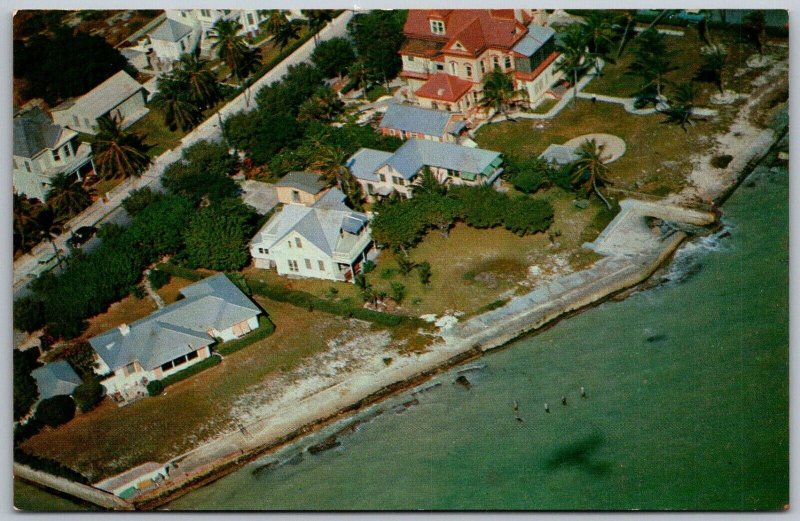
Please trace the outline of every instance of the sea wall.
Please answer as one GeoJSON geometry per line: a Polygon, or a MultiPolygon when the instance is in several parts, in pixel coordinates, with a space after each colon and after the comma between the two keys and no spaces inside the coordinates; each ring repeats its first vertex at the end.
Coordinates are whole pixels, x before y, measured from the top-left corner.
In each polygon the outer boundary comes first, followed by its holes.
{"type": "Polygon", "coordinates": [[[13,472],[15,476],[26,481],[96,505],[110,510],[135,510],[132,504],[108,492],[86,485],[75,482],[47,473],[39,471],[18,463],[14,463],[13,472]]]}

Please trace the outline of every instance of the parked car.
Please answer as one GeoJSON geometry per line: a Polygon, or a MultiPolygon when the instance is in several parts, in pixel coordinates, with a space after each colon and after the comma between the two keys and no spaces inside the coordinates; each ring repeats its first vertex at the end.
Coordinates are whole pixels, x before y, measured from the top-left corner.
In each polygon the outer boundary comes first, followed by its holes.
{"type": "Polygon", "coordinates": [[[85,243],[94,236],[97,231],[97,228],[93,226],[82,226],[73,232],[71,236],[67,241],[67,243],[71,248],[79,247],[85,243]]]}

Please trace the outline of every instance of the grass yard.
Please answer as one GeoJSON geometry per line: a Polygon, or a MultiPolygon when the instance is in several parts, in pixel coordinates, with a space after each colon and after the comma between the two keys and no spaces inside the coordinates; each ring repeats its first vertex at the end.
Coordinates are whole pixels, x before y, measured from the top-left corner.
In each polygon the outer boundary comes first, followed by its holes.
{"type": "Polygon", "coordinates": [[[572,138],[591,133],[608,133],[621,137],[626,143],[626,152],[620,159],[610,164],[609,178],[614,183],[613,187],[655,195],[661,195],[681,189],[686,177],[691,171],[692,166],[687,150],[702,151],[707,147],[701,134],[710,123],[700,123],[688,133],[683,132],[678,126],[662,124],[663,117],[659,115],[638,116],[627,113],[620,105],[579,99],[574,107],[571,103],[554,118],[543,122],[526,120],[496,123],[482,127],[475,138],[481,148],[499,151],[508,156],[526,157],[539,155],[551,144],[562,144],[572,138]]]}
{"type": "MultiPolygon", "coordinates": [[[[639,90],[641,81],[638,77],[626,73],[634,58],[631,50],[635,48],[636,40],[626,46],[622,55],[614,64],[608,63],[604,68],[600,77],[592,80],[585,88],[584,92],[626,97],[631,97],[639,90]]],[[[740,76],[734,77],[736,69],[746,67],[745,60],[756,52],[752,46],[739,42],[738,37],[734,32],[711,29],[710,33],[713,42],[721,42],[727,47],[728,57],[723,75],[724,88],[740,92],[750,90],[749,82],[760,73],[756,70],[751,70],[740,76]]],[[[674,52],[672,63],[678,68],[667,75],[668,79],[676,83],[681,83],[691,81],[702,61],[700,49],[703,45],[695,28],[688,27],[680,29],[684,31],[684,36],[667,36],[666,41],[669,50],[674,52]]],[[[700,91],[697,101],[698,107],[707,104],[709,97],[717,91],[715,86],[709,83],[695,83],[700,91]]],[[[669,95],[669,86],[666,93],[669,95]]]]}
{"type": "Polygon", "coordinates": [[[162,396],[144,399],[123,408],[117,407],[107,399],[96,410],[78,416],[67,424],[55,429],[48,428],[24,443],[23,448],[31,453],[53,458],[85,474],[93,480],[112,475],[147,461],[165,461],[234,426],[236,418],[230,418],[231,410],[239,397],[254,385],[265,382],[282,371],[289,371],[305,359],[326,349],[326,341],[348,328],[346,320],[316,311],[299,313],[296,307],[255,297],[256,301],[266,309],[277,328],[272,335],[226,357],[222,363],[195,376],[170,386],[162,396]]]}
{"type": "Polygon", "coordinates": [[[128,131],[143,137],[145,144],[150,146],[147,155],[152,158],[154,158],[175,147],[180,143],[180,139],[186,134],[178,130],[172,132],[164,123],[163,114],[153,107],[150,107],[149,113],[147,114],[128,129],[128,131]]]}
{"type": "Polygon", "coordinates": [[[89,326],[84,333],[82,337],[87,339],[102,333],[123,323],[131,323],[147,316],[156,311],[157,307],[153,301],[148,297],[138,299],[130,294],[121,300],[110,305],[107,311],[89,319],[89,326]]]}
{"type": "Polygon", "coordinates": [[[529,111],[525,111],[528,112],[538,114],[545,114],[551,110],[558,102],[559,100],[554,99],[550,98],[546,98],[541,101],[538,105],[529,111]]]}
{"type": "Polygon", "coordinates": [[[179,290],[195,282],[183,278],[172,276],[168,284],[158,289],[157,292],[167,305],[175,302],[179,296],[179,290]]]}

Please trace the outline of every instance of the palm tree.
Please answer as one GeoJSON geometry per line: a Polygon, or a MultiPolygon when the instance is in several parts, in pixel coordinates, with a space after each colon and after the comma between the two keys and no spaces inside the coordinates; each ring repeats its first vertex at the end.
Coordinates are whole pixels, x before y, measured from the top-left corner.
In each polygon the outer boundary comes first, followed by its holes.
{"type": "Polygon", "coordinates": [[[607,49],[613,42],[614,31],[608,16],[600,11],[593,11],[587,16],[586,16],[580,26],[586,37],[587,45],[589,46],[594,63],[595,74],[599,76],[601,74],[599,64],[601,58],[609,60],[607,49]]]}
{"type": "Polygon", "coordinates": [[[179,127],[184,132],[193,128],[203,120],[201,106],[191,100],[191,86],[173,73],[159,78],[157,85],[158,90],[151,103],[163,114],[165,123],[172,131],[179,127]]]}
{"type": "Polygon", "coordinates": [[[282,26],[274,36],[274,40],[279,46],[280,50],[282,50],[293,40],[299,37],[301,24],[294,20],[292,20],[282,26]]]}
{"type": "Polygon", "coordinates": [[[318,34],[327,23],[333,19],[333,14],[331,10],[321,9],[314,9],[312,10],[303,10],[301,11],[307,20],[306,22],[309,28],[314,34],[314,44],[318,44],[318,34]]]}
{"type": "Polygon", "coordinates": [[[670,100],[670,107],[659,111],[668,117],[664,122],[677,124],[686,132],[688,132],[687,125],[693,125],[692,117],[694,108],[694,104],[697,94],[697,89],[693,82],[686,82],[676,86],[673,94],[670,100]]]}
{"type": "Polygon", "coordinates": [[[612,183],[607,179],[608,168],[603,159],[604,145],[598,145],[594,139],[583,142],[578,151],[579,158],[574,162],[574,169],[571,180],[573,186],[577,186],[585,190],[587,195],[594,191],[610,210],[612,206],[599,190],[599,187],[612,183]]]}
{"type": "Polygon", "coordinates": [[[139,136],[125,131],[121,129],[116,118],[103,117],[98,119],[98,132],[93,141],[94,160],[99,170],[99,176],[104,179],[111,179],[121,177],[125,178],[133,176],[138,177],[150,165],[151,161],[147,154],[148,147],[143,143],[143,139],[139,136]]]}
{"type": "Polygon", "coordinates": [[[315,94],[300,105],[297,117],[298,121],[308,121],[319,120],[328,122],[332,121],[340,114],[344,111],[344,104],[330,87],[323,87],[317,90],[315,94]]]}
{"type": "Polygon", "coordinates": [[[721,43],[703,48],[703,61],[695,76],[695,80],[713,83],[718,89],[720,94],[724,94],[723,77],[723,72],[727,57],[727,51],[721,43]]]}
{"type": "Polygon", "coordinates": [[[46,195],[47,203],[53,210],[57,217],[57,221],[63,222],[69,220],[91,204],[91,198],[89,194],[83,187],[81,182],[74,176],[62,172],[58,174],[51,179],[51,185],[46,195]]]}
{"type": "Polygon", "coordinates": [[[318,151],[316,159],[312,164],[312,167],[321,171],[323,179],[330,184],[334,184],[345,194],[351,207],[356,210],[362,210],[361,201],[363,197],[361,190],[360,185],[355,178],[350,172],[346,164],[350,154],[345,150],[339,146],[325,144],[316,140],[315,145],[318,151]]]}
{"type": "Polygon", "coordinates": [[[187,86],[189,100],[204,108],[210,107],[220,100],[221,96],[216,78],[209,68],[209,62],[192,54],[183,54],[180,59],[177,68],[174,73],[175,79],[183,83],[187,86]]]}
{"type": "Polygon", "coordinates": [[[557,70],[564,73],[568,76],[572,76],[573,94],[573,106],[577,103],[577,90],[578,77],[588,68],[588,64],[585,59],[587,42],[586,33],[577,25],[572,25],[563,33],[563,37],[559,45],[559,50],[562,54],[563,60],[557,65],[557,70]]]}
{"type": "Polygon", "coordinates": [[[742,25],[745,34],[745,38],[756,47],[759,55],[763,55],[763,46],[762,37],[766,27],[764,11],[760,10],[754,10],[746,16],[742,25]]]}
{"type": "Polygon", "coordinates": [[[635,58],[628,68],[628,73],[642,78],[645,83],[642,87],[642,91],[647,91],[652,88],[656,90],[657,98],[661,98],[663,86],[666,82],[666,75],[679,68],[671,61],[675,53],[667,50],[664,36],[652,28],[646,31],[639,36],[636,47],[633,51],[635,58]]]}
{"type": "Polygon", "coordinates": [[[219,19],[212,27],[210,38],[212,41],[212,49],[216,49],[218,58],[224,62],[229,68],[234,76],[239,82],[246,76],[252,66],[253,57],[242,36],[238,33],[242,28],[241,24],[234,20],[219,19]]]}
{"type": "Polygon", "coordinates": [[[616,56],[617,60],[621,55],[624,49],[628,42],[628,37],[630,33],[630,28],[635,22],[636,10],[627,9],[622,11],[620,16],[622,20],[625,24],[625,28],[617,50],[616,56]]]}
{"type": "Polygon", "coordinates": [[[355,85],[362,89],[362,94],[365,100],[367,99],[366,93],[368,81],[368,74],[365,66],[363,60],[359,59],[352,63],[348,69],[347,75],[355,85]]]}
{"type": "Polygon", "coordinates": [[[288,11],[284,10],[274,10],[261,11],[262,15],[266,14],[266,20],[261,24],[264,30],[270,35],[275,36],[285,24],[289,23],[288,15],[288,11]]]}
{"type": "Polygon", "coordinates": [[[28,243],[33,238],[38,235],[39,229],[37,219],[34,211],[35,207],[34,203],[23,194],[13,193],[13,228],[14,250],[20,249],[27,250],[28,243]]]}
{"type": "Polygon", "coordinates": [[[504,113],[514,100],[527,93],[523,88],[518,90],[514,88],[514,81],[512,76],[501,71],[498,66],[483,78],[483,85],[482,98],[479,102],[480,105],[487,108],[492,108],[499,114],[504,113]]]}

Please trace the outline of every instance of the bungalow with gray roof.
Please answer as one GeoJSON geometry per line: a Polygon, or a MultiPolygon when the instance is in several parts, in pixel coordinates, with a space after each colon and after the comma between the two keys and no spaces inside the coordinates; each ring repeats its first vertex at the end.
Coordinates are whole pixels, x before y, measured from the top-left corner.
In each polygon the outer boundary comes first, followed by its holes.
{"type": "Polygon", "coordinates": [[[73,175],[79,180],[94,172],[94,167],[90,145],[79,141],[78,132],[54,123],[44,111],[37,107],[17,114],[13,120],[13,192],[45,202],[53,178],[57,175],[63,173],[69,176],[73,175]]]}
{"type": "Polygon", "coordinates": [[[33,370],[31,373],[36,382],[39,393],[39,400],[48,399],[60,395],[71,395],[75,388],[82,384],[82,380],[72,368],[67,361],[63,360],[52,362],[33,370]]]}
{"type": "Polygon", "coordinates": [[[145,105],[147,94],[143,86],[124,71],[120,71],[87,93],[77,98],[66,101],[52,109],[53,120],[57,124],[79,132],[93,135],[97,133],[97,120],[102,117],[107,117],[118,120],[123,128],[127,128],[147,114],[149,110],[145,105]]]}
{"type": "Polygon", "coordinates": [[[277,196],[279,202],[285,204],[302,204],[310,206],[316,203],[322,197],[327,185],[318,174],[307,172],[289,172],[275,184],[275,188],[277,196]]]}
{"type": "Polygon", "coordinates": [[[185,298],[163,308],[148,316],[129,325],[125,324],[90,339],[89,343],[98,356],[98,370],[100,374],[113,373],[102,381],[109,394],[118,402],[125,402],[144,394],[148,382],[163,378],[197,363],[211,356],[211,347],[217,340],[226,341],[240,337],[259,327],[258,316],[263,312],[223,274],[218,274],[181,289],[180,292],[185,298]]]}
{"type": "Polygon", "coordinates": [[[282,275],[316,278],[338,281],[352,281],[366,259],[372,260],[379,254],[372,241],[369,225],[369,216],[352,210],[344,204],[345,195],[337,189],[329,189],[313,206],[291,203],[286,205],[262,227],[251,241],[250,250],[256,268],[273,269],[282,275]]]}
{"type": "Polygon", "coordinates": [[[413,138],[408,140],[394,154],[370,149],[361,149],[348,160],[347,166],[362,186],[370,198],[387,195],[394,191],[408,198],[412,196],[413,185],[419,182],[424,169],[428,168],[441,184],[462,184],[472,186],[491,184],[503,173],[502,156],[499,152],[413,138]]]}
{"type": "Polygon", "coordinates": [[[466,127],[466,123],[460,114],[423,108],[404,104],[391,104],[388,108],[383,117],[379,126],[380,130],[384,135],[396,137],[403,139],[417,138],[435,141],[456,143],[459,135],[466,127]]]}

